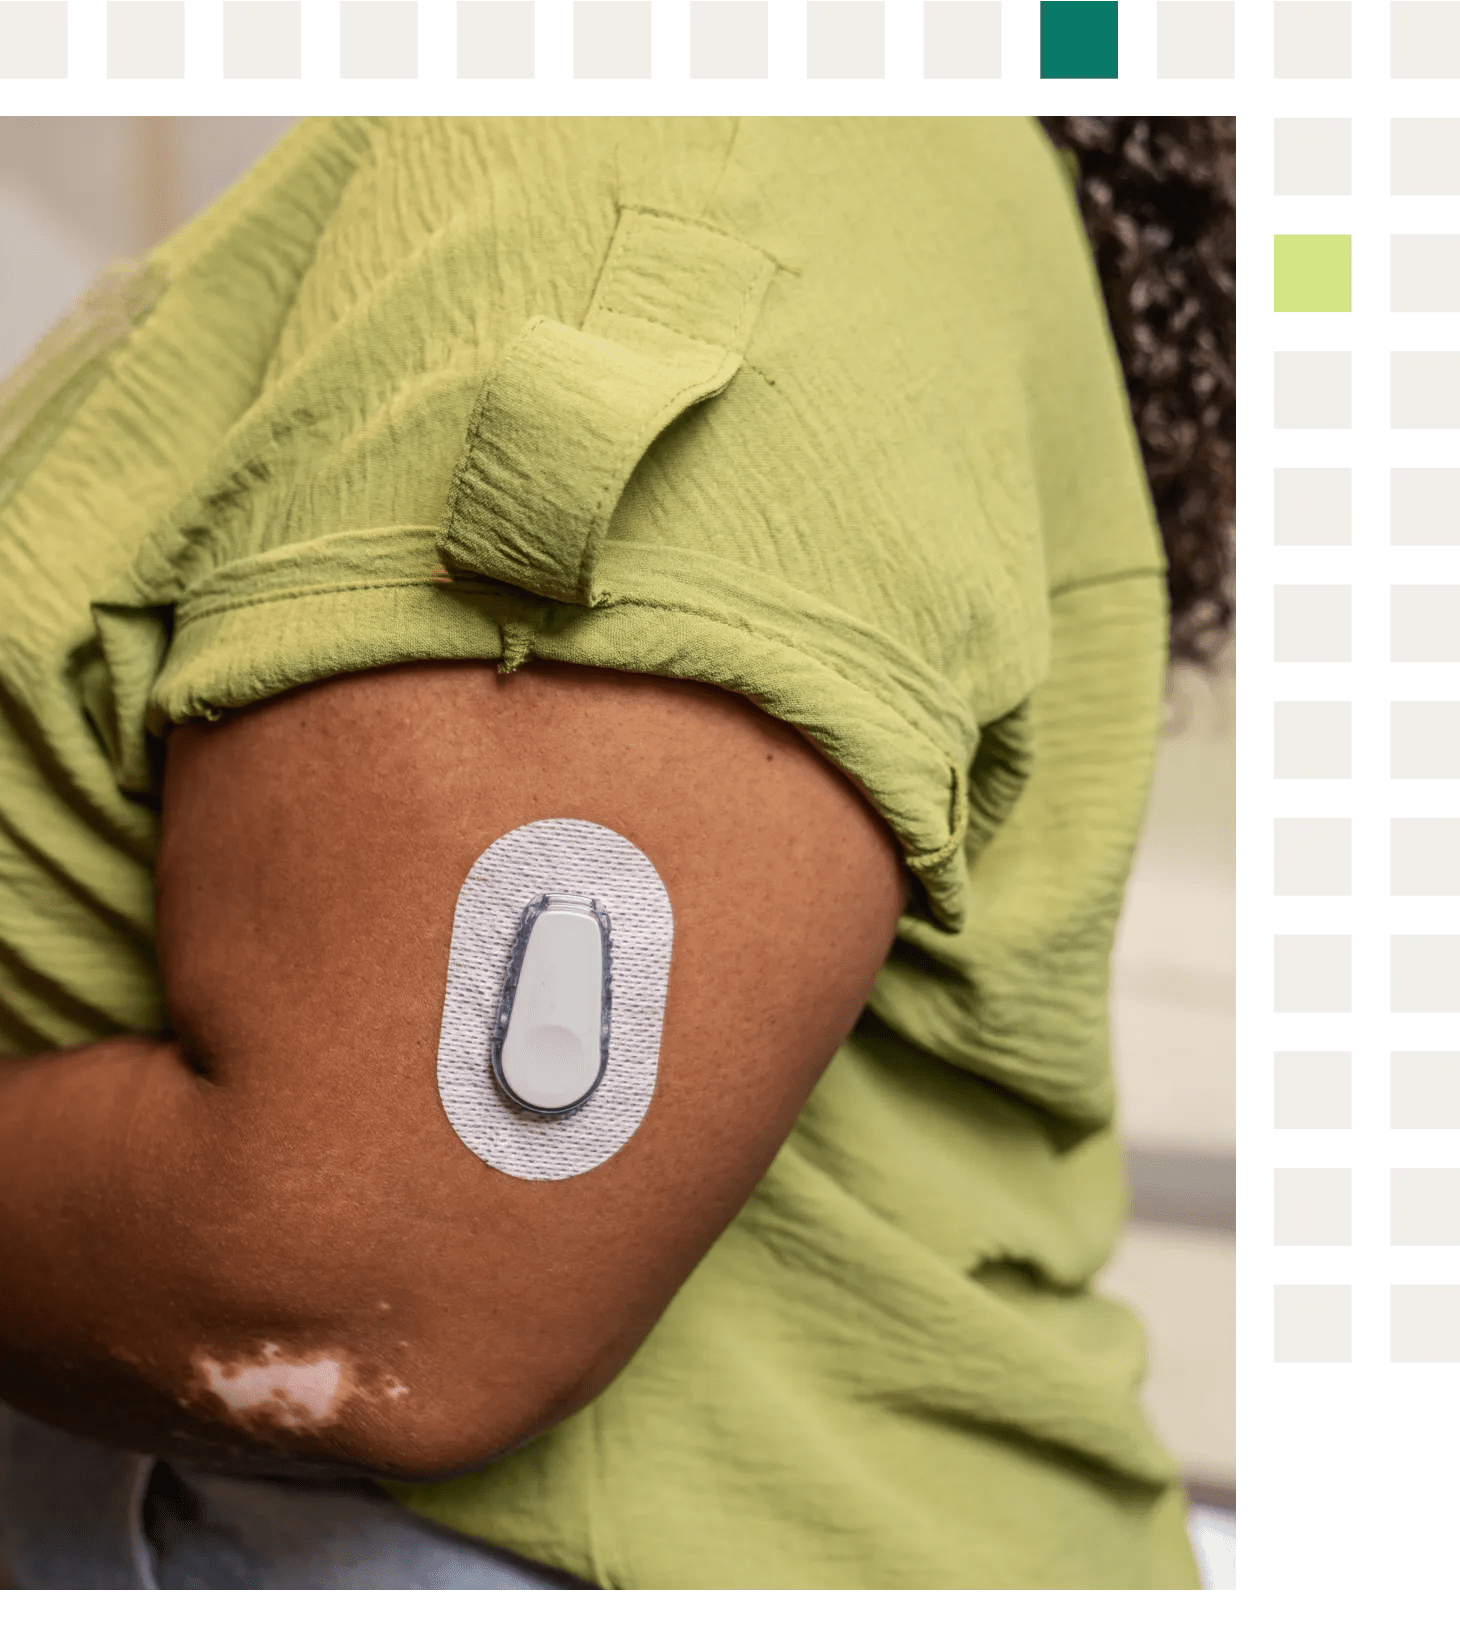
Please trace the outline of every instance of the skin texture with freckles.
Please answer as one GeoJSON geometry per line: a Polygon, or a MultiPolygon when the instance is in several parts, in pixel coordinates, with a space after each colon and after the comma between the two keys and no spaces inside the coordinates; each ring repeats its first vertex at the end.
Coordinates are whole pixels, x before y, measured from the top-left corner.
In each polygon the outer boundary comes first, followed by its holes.
{"type": "Polygon", "coordinates": [[[682,682],[536,663],[506,678],[489,665],[433,663],[384,669],[303,689],[169,738],[158,871],[158,949],[174,1039],[125,1038],[0,1067],[0,1397],[106,1442],[242,1469],[429,1477],[466,1471],[557,1423],[608,1385],[768,1166],[820,1073],[855,1021],[890,944],[905,892],[895,843],[863,798],[807,741],[734,695],[682,682]],[[455,899],[470,866],[491,842],[521,824],[561,814],[618,830],[647,854],[669,889],[676,926],[658,1084],[644,1124],[606,1164],[565,1181],[524,1181],[490,1170],[460,1143],[441,1108],[434,1069],[455,899]]]}

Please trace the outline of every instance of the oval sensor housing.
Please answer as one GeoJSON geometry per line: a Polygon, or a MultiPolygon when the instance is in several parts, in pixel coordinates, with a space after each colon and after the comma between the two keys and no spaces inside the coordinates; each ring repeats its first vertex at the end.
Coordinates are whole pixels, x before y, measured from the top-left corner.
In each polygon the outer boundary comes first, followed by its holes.
{"type": "Polygon", "coordinates": [[[508,963],[491,1046],[491,1065],[502,1090],[524,1110],[544,1115],[563,1115],[580,1107],[599,1085],[607,1068],[611,1009],[611,946],[609,918],[597,900],[584,896],[545,894],[524,909],[508,963]]]}

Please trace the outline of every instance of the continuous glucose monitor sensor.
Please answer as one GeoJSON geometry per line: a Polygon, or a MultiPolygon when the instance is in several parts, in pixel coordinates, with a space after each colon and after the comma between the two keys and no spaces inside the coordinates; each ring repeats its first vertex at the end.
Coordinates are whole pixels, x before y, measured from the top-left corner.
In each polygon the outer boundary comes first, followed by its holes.
{"type": "Polygon", "coordinates": [[[502,985],[491,1045],[491,1065],[502,1090],[523,1109],[541,1115],[563,1115],[580,1107],[600,1085],[608,1063],[610,1037],[612,945],[609,917],[597,899],[571,894],[543,894],[523,910],[502,985]]]}
{"type": "Polygon", "coordinates": [[[606,827],[577,818],[551,817],[530,822],[496,839],[474,862],[460,890],[455,911],[437,1061],[438,1086],[444,1111],[461,1142],[488,1166],[521,1179],[558,1181],[604,1164],[631,1140],[647,1112],[656,1086],[673,942],[673,915],[667,890],[650,859],[628,839],[606,827]]]}

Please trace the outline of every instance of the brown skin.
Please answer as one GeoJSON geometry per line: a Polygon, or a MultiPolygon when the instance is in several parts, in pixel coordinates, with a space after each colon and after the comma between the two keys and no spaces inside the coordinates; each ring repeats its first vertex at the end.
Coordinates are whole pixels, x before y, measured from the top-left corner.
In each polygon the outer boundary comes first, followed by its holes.
{"type": "Polygon", "coordinates": [[[159,962],[177,1041],[125,1038],[0,1066],[0,1395],[38,1416],[115,1445],[248,1470],[431,1477],[472,1468],[559,1422],[610,1383],[769,1165],[820,1073],[852,1027],[892,940],[904,890],[895,842],[861,795],[802,738],[736,696],[695,684],[537,663],[507,678],[487,664],[417,664],[330,680],[207,725],[180,725],[169,741],[157,881],[159,962]],[[470,866],[492,841],[521,824],[557,815],[588,819],[623,833],[654,862],[672,897],[675,937],[658,1084],[642,1127],[607,1163],[567,1181],[526,1182],[487,1168],[454,1135],[438,1099],[435,1062],[455,900],[470,866]],[[326,1413],[287,1399],[231,1410],[208,1377],[210,1358],[226,1377],[240,1364],[335,1362],[341,1381],[326,1413]]]}

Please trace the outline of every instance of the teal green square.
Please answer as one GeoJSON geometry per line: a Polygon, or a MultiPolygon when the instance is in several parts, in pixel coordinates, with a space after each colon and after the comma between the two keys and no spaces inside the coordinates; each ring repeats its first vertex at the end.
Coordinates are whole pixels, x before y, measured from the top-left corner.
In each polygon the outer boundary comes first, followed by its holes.
{"type": "Polygon", "coordinates": [[[1040,0],[1040,78],[1053,79],[1113,79],[1118,77],[1118,0],[1040,0]]]}

